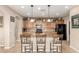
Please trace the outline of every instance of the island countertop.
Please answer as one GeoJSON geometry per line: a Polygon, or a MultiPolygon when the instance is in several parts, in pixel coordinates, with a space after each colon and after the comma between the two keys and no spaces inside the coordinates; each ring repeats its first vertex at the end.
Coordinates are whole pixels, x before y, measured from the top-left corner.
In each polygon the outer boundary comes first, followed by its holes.
{"type": "Polygon", "coordinates": [[[29,32],[22,32],[24,33],[20,34],[20,37],[30,36],[34,36],[39,35],[37,36],[44,35],[45,35],[49,37],[59,37],[60,35],[56,33],[58,32],[45,32],[41,33],[29,32]]]}

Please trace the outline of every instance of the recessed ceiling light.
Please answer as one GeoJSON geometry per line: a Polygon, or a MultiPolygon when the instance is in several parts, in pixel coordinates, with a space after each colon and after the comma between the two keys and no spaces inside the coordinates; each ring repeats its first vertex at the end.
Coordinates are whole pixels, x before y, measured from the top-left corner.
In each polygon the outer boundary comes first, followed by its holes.
{"type": "Polygon", "coordinates": [[[26,8],[23,6],[21,6],[21,8],[26,8]]]}
{"type": "Polygon", "coordinates": [[[66,6],[65,5],[65,9],[68,9],[70,7],[66,6]]]}
{"type": "Polygon", "coordinates": [[[41,10],[40,6],[39,8],[38,6],[38,10],[41,10]]]}

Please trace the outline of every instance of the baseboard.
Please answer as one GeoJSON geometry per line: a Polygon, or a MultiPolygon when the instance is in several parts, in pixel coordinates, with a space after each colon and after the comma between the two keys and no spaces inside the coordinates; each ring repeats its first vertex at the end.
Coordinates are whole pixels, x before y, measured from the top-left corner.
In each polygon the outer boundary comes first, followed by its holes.
{"type": "Polygon", "coordinates": [[[77,52],[79,52],[79,50],[72,46],[69,47],[73,49],[77,52]]]}

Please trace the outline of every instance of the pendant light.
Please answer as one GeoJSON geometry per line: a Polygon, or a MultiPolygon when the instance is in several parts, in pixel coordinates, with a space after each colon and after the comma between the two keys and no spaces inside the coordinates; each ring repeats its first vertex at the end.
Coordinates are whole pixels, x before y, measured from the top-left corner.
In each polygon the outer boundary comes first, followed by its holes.
{"type": "Polygon", "coordinates": [[[33,7],[35,6],[31,5],[32,11],[32,17],[30,21],[30,22],[34,22],[35,20],[33,18],[33,7]]]}
{"type": "Polygon", "coordinates": [[[47,21],[47,22],[51,22],[49,13],[50,9],[49,11],[50,7],[50,5],[48,5],[48,17],[49,17],[47,21]]]}

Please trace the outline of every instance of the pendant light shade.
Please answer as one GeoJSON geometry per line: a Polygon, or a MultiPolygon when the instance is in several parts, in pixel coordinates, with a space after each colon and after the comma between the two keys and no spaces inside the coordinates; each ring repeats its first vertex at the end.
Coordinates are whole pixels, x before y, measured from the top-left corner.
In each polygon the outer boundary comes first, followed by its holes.
{"type": "MultiPolygon", "coordinates": [[[[33,18],[33,7],[35,6],[31,5],[32,11],[32,16],[33,18]]],[[[30,22],[34,22],[35,20],[36,19],[31,18],[30,22]]]]}
{"type": "Polygon", "coordinates": [[[48,5],[48,14],[49,20],[48,18],[47,22],[51,22],[50,16],[49,13],[50,9],[49,11],[50,5],[48,5]]]}
{"type": "Polygon", "coordinates": [[[48,18],[47,22],[51,22],[50,18],[49,20],[48,18]]]}
{"type": "Polygon", "coordinates": [[[36,20],[32,18],[31,18],[30,22],[34,22],[36,20]]]}

